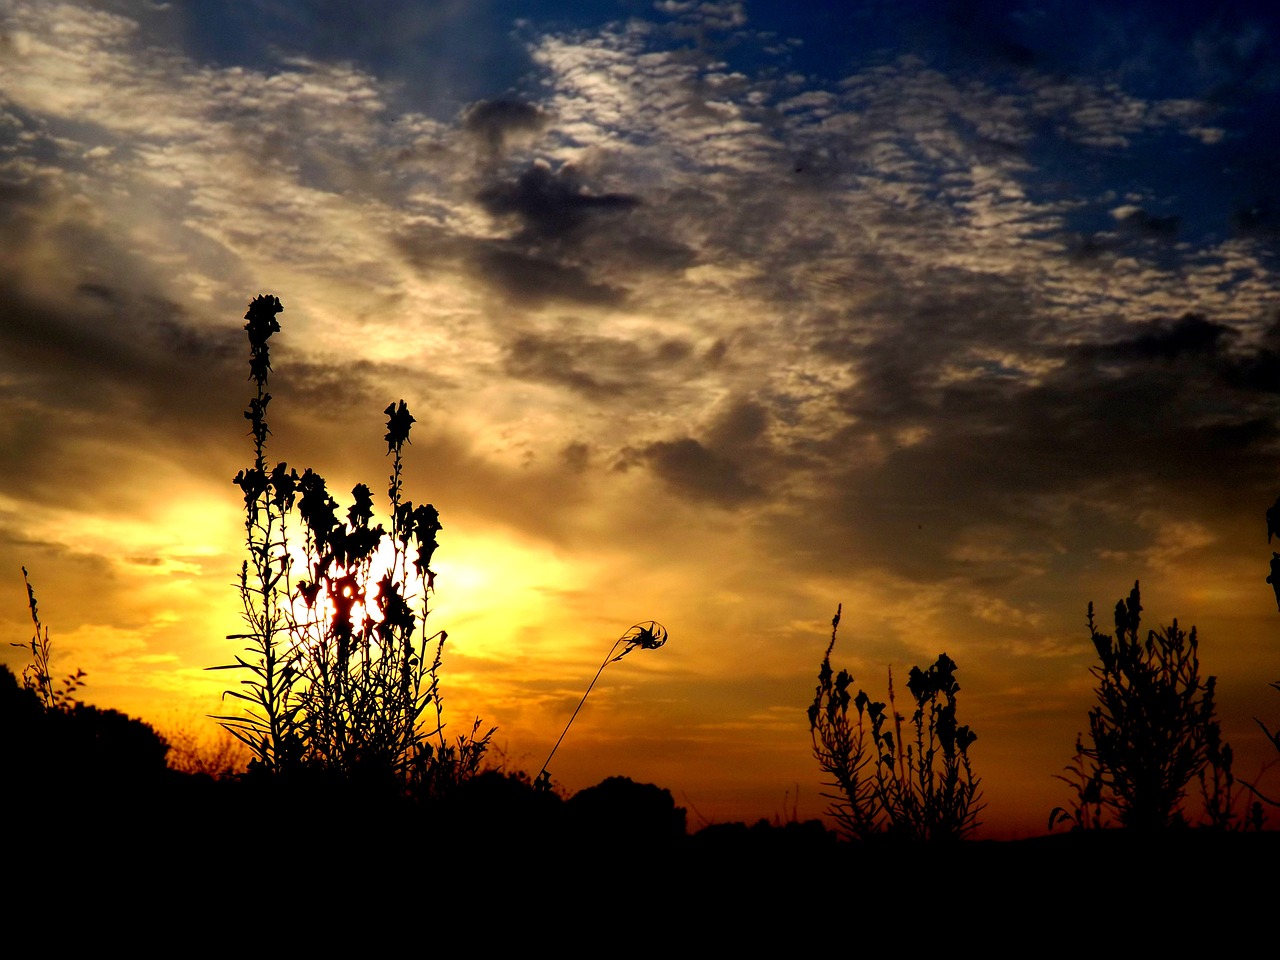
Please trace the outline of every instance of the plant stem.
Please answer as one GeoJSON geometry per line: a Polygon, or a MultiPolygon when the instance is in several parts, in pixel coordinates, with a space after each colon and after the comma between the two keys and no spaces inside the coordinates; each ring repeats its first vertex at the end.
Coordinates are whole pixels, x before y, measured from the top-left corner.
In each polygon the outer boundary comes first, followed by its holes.
{"type": "Polygon", "coordinates": [[[613,652],[621,641],[621,637],[611,648],[585,692],[545,762],[538,776],[539,781],[547,773],[547,769],[556,751],[585,702],[595,683],[613,657],[613,652]]]}

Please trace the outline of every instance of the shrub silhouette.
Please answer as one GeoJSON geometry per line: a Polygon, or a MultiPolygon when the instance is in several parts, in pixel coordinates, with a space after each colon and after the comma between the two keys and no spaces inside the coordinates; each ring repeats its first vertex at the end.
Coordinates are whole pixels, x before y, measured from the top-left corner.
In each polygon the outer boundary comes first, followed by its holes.
{"type": "Polygon", "coordinates": [[[565,802],[565,809],[575,840],[595,845],[609,843],[632,846],[672,843],[686,836],[686,810],[676,806],[670,792],[651,783],[639,783],[627,777],[613,776],[576,793],[565,802]]]}
{"type": "Polygon", "coordinates": [[[240,689],[226,692],[246,705],[245,713],[216,718],[254,753],[250,771],[326,773],[347,780],[431,795],[476,773],[493,732],[480,734],[481,720],[451,742],[445,737],[439,678],[446,632],[427,633],[428,602],[436,576],[430,565],[441,523],[433,505],[415,505],[403,497],[402,455],[414,419],[403,400],[387,407],[387,451],[394,459],[388,487],[390,531],[375,522],[370,488],[357,483],[344,516],[321,475],[307,468],[301,476],[284,462],[269,468],[266,454],[270,337],[279,330],[280,300],[260,295],[248,306],[245,328],[250,344],[250,376],[257,388],[245,413],[254,442],[254,463],[234,478],[244,497],[247,558],[238,585],[248,632],[228,637],[249,641],[245,656],[219,668],[247,672],[240,689]],[[305,571],[294,578],[295,549],[300,549],[305,571]]]}
{"type": "Polygon", "coordinates": [[[149,724],[114,710],[88,706],[74,697],[84,683],[84,670],[68,675],[58,686],[52,680],[50,664],[52,649],[47,626],[41,623],[34,589],[25,566],[22,571],[35,633],[29,643],[10,645],[31,650],[32,661],[23,671],[21,688],[9,668],[0,669],[0,728],[5,732],[0,767],[16,777],[23,787],[50,796],[74,788],[113,786],[119,788],[151,783],[166,771],[166,755],[170,746],[149,724]]]}
{"type": "Polygon", "coordinates": [[[90,788],[99,799],[109,789],[132,791],[139,787],[154,786],[166,772],[167,742],[150,725],[117,711],[76,703],[63,708],[46,708],[35,689],[21,687],[12,671],[0,668],[0,727],[4,732],[0,768],[20,786],[29,799],[33,793],[66,801],[68,790],[81,791],[90,788]]]}
{"type": "Polygon", "coordinates": [[[889,704],[871,701],[865,692],[849,693],[854,678],[845,669],[835,674],[829,661],[841,615],[840,607],[833,618],[831,639],[821,666],[814,700],[808,711],[814,755],[838,792],[823,794],[833,802],[829,811],[847,837],[864,840],[883,834],[918,840],[960,839],[978,826],[977,816],[982,808],[979,777],[974,777],[968,752],[977,735],[956,720],[956,663],[943,652],[929,669],[911,668],[907,685],[917,706],[911,717],[915,742],[905,744],[889,672],[889,704]],[[856,712],[856,720],[848,714],[851,703],[856,712]]]}
{"type": "Polygon", "coordinates": [[[1089,711],[1089,738],[1077,737],[1075,760],[1067,768],[1070,776],[1060,776],[1076,793],[1072,811],[1059,807],[1050,813],[1049,825],[1071,821],[1077,829],[1107,826],[1112,816],[1123,827],[1149,832],[1187,823],[1183,806],[1189,784],[1199,781],[1205,802],[1205,818],[1210,825],[1225,827],[1234,819],[1231,745],[1222,741],[1214,699],[1216,677],[1201,680],[1196,629],[1184,633],[1177,621],[1140,639],[1140,588],[1136,581],[1128,598],[1117,601],[1114,614],[1115,636],[1102,634],[1097,630],[1092,603],[1088,604],[1087,624],[1101,664],[1090,669],[1097,680],[1097,705],[1089,711]]]}
{"type": "Polygon", "coordinates": [[[56,775],[66,767],[57,749],[59,739],[48,716],[49,712],[36,691],[29,686],[20,684],[13,672],[6,667],[0,667],[0,767],[10,781],[21,785],[26,793],[45,784],[51,774],[56,775]]]}

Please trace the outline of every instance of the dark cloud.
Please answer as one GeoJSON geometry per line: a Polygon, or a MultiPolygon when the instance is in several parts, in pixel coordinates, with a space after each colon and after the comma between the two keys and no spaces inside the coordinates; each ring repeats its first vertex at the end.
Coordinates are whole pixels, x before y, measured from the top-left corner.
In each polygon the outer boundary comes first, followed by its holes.
{"type": "MultiPolygon", "coordinates": [[[[1066,544],[1075,560],[1104,551],[1148,547],[1159,534],[1157,518],[1168,516],[1220,527],[1248,504],[1265,504],[1275,480],[1273,448],[1279,437],[1278,356],[1268,344],[1244,348],[1230,328],[1195,314],[1176,320],[1137,324],[1130,334],[1059,349],[1061,365],[1039,377],[978,375],[957,383],[936,384],[915,400],[892,408],[856,403],[857,417],[832,439],[830,491],[835,520],[824,506],[816,511],[847,538],[830,549],[868,555],[914,578],[1014,577],[1039,563],[1048,564],[1066,544]],[[1000,546],[982,560],[952,548],[975,538],[1000,546]]],[[[928,384],[924,371],[908,367],[900,371],[908,383],[928,384]]]]}
{"type": "Polygon", "coordinates": [[[534,308],[554,303],[607,307],[617,306],[627,300],[627,291],[621,287],[594,280],[588,266],[572,257],[529,251],[515,243],[458,237],[436,229],[419,228],[395,234],[393,241],[406,260],[424,276],[435,278],[464,273],[513,304],[534,308]]]}
{"type": "Polygon", "coordinates": [[[1071,237],[1066,239],[1064,245],[1068,258],[1078,264],[1096,264],[1119,249],[1120,245],[1114,237],[1098,234],[1087,234],[1087,235],[1071,237]]]}
{"type": "Polygon", "coordinates": [[[923,40],[936,29],[944,51],[953,56],[982,61],[988,66],[1003,65],[1013,68],[1032,67],[1038,59],[1036,50],[1028,42],[1023,26],[1027,18],[1017,4],[993,3],[989,0],[946,0],[941,3],[931,3],[926,6],[927,14],[922,17],[917,14],[908,18],[910,34],[923,40]]]}
{"type": "Polygon", "coordinates": [[[280,398],[277,409],[281,410],[287,405],[290,409],[306,411],[301,416],[313,418],[318,414],[331,415],[335,424],[354,411],[380,412],[391,398],[387,388],[389,384],[416,384],[420,395],[444,385],[437,374],[429,384],[423,384],[421,371],[404,364],[378,362],[355,356],[308,359],[305,355],[289,355],[287,362],[287,374],[272,385],[272,392],[280,398]]]}
{"type": "Polygon", "coordinates": [[[579,360],[567,346],[548,339],[526,334],[508,345],[504,366],[507,374],[518,378],[556,384],[595,399],[619,395],[625,388],[621,382],[606,382],[579,366],[579,360]]]}
{"type": "Polygon", "coordinates": [[[79,296],[66,302],[33,297],[11,281],[0,280],[0,298],[5,304],[5,323],[0,325],[0,367],[12,386],[0,395],[0,410],[8,427],[1,481],[9,489],[36,500],[70,502],[94,495],[95,482],[101,486],[97,496],[126,480],[126,462],[135,451],[152,448],[189,450],[188,458],[219,455],[208,437],[225,437],[230,445],[238,440],[237,428],[225,429],[244,391],[235,327],[213,333],[194,324],[182,308],[164,299],[105,285],[82,286],[79,296]],[[88,463],[67,461],[79,444],[100,442],[109,437],[113,450],[88,463]],[[192,451],[193,438],[202,438],[192,451]]]}
{"type": "Polygon", "coordinates": [[[691,357],[692,348],[685,341],[665,340],[653,344],[617,338],[605,338],[566,331],[558,335],[522,333],[505,346],[504,371],[512,377],[565,387],[590,399],[600,401],[632,394],[643,393],[653,400],[663,378],[673,364],[680,365],[691,357]]]}
{"type": "Polygon", "coordinates": [[[1039,351],[1040,321],[1028,310],[1027,291],[1015,280],[969,270],[946,268],[930,269],[928,284],[914,284],[911,273],[899,270],[892,263],[882,264],[879,288],[857,311],[815,317],[811,322],[814,347],[832,358],[849,362],[858,375],[858,385],[839,394],[848,412],[871,423],[899,426],[932,416],[945,372],[954,367],[965,369],[978,365],[985,354],[1039,351]]]}
{"type": "Polygon", "coordinates": [[[522,100],[501,99],[497,100],[482,100],[472,104],[463,111],[461,119],[463,129],[479,139],[484,143],[491,158],[501,155],[509,138],[514,135],[536,134],[545,128],[550,119],[546,113],[534,104],[522,100]]]}
{"type": "Polygon", "coordinates": [[[1189,313],[1174,321],[1151,321],[1135,325],[1137,329],[1129,336],[1093,345],[1083,344],[1072,351],[1074,361],[1106,367],[1118,364],[1131,376],[1180,375],[1183,390],[1203,392],[1204,410],[1228,411],[1267,401],[1270,395],[1280,394],[1280,316],[1276,317],[1256,344],[1240,347],[1241,333],[1233,327],[1210,320],[1200,314],[1189,313]],[[1157,362],[1161,370],[1152,369],[1157,362]]]}
{"type": "Polygon", "coordinates": [[[10,372],[25,382],[39,383],[45,396],[53,401],[85,402],[99,412],[109,411],[111,398],[144,399],[158,421],[179,412],[196,413],[209,403],[211,386],[225,387],[234,381],[234,367],[239,361],[237,327],[211,331],[196,324],[183,307],[165,298],[102,284],[79,284],[76,299],[55,301],[31,296],[12,280],[0,279],[0,294],[6,305],[6,323],[0,327],[0,339],[10,372]]]}
{"type": "Polygon", "coordinates": [[[1273,242],[1280,240],[1280,208],[1270,196],[1260,196],[1250,202],[1240,205],[1232,212],[1230,220],[1233,231],[1242,236],[1259,238],[1273,242]]]}
{"type": "Polygon", "coordinates": [[[1139,208],[1124,213],[1119,219],[1122,226],[1126,229],[1144,235],[1162,238],[1171,238],[1176,236],[1179,230],[1181,222],[1180,217],[1173,215],[1153,215],[1145,210],[1139,208]]]}
{"type": "Polygon", "coordinates": [[[633,267],[660,270],[682,270],[691,266],[697,261],[697,254],[691,247],[679,242],[651,236],[639,235],[623,240],[619,251],[622,259],[633,267]]]}
{"type": "Polygon", "coordinates": [[[641,451],[643,457],[655,474],[672,486],[676,491],[692,499],[728,508],[736,507],[762,496],[764,491],[744,478],[740,467],[728,459],[717,454],[693,438],[686,437],[672,441],[661,441],[650,444],[641,451]]]}
{"type": "Polygon", "coordinates": [[[547,259],[493,246],[480,246],[473,264],[480,276],[494,284],[508,299],[534,307],[552,301],[562,301],[587,305],[614,306],[624,302],[624,290],[606,284],[593,282],[584,268],[574,265],[566,265],[547,259]]]}
{"type": "Polygon", "coordinates": [[[573,168],[566,166],[554,172],[546,163],[537,162],[524,171],[517,179],[487,187],[479,193],[478,200],[489,213],[497,217],[514,216],[523,224],[523,235],[532,240],[547,241],[563,241],[575,239],[591,217],[605,213],[627,211],[638,205],[640,200],[632,196],[618,193],[597,194],[588,191],[573,168]]]}
{"type": "Polygon", "coordinates": [[[1263,337],[1262,341],[1255,350],[1236,354],[1227,361],[1223,370],[1223,379],[1231,387],[1264,394],[1280,394],[1280,315],[1277,315],[1263,337]]]}
{"type": "Polygon", "coordinates": [[[561,459],[567,469],[574,473],[584,473],[590,464],[592,452],[590,445],[582,442],[575,442],[566,445],[561,451],[561,459]]]}
{"type": "Polygon", "coordinates": [[[690,436],[650,443],[640,448],[625,448],[615,470],[644,465],[680,495],[692,501],[732,509],[767,498],[767,490],[754,478],[768,473],[775,460],[772,449],[765,442],[770,415],[766,407],[757,400],[738,398],[726,402],[710,419],[701,439],[690,436]]]}
{"type": "Polygon", "coordinates": [[[759,403],[751,400],[738,400],[729,406],[712,424],[707,432],[707,443],[715,450],[736,450],[753,444],[761,438],[768,424],[769,415],[767,409],[759,403]]]}
{"type": "Polygon", "coordinates": [[[1226,325],[1210,321],[1201,315],[1187,314],[1175,322],[1151,321],[1139,324],[1137,331],[1125,338],[1097,345],[1082,345],[1073,352],[1082,360],[1121,361],[1136,362],[1159,360],[1171,361],[1184,356],[1215,356],[1220,354],[1226,344],[1238,335],[1234,329],[1226,325]]]}
{"type": "Polygon", "coordinates": [[[657,363],[665,365],[681,362],[692,355],[693,347],[687,340],[670,338],[662,341],[657,347],[654,353],[654,359],[657,363]]]}
{"type": "Polygon", "coordinates": [[[1189,45],[1197,77],[1204,83],[1206,98],[1219,103],[1237,103],[1257,95],[1272,95],[1280,85],[1280,66],[1275,61],[1274,50],[1278,35],[1274,9],[1236,10],[1227,8],[1214,11],[1213,17],[1201,22],[1189,45]]]}

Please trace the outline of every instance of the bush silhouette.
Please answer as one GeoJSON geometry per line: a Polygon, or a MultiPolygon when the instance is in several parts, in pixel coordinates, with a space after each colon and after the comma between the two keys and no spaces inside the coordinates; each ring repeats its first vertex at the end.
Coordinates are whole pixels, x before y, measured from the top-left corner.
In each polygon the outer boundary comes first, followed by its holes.
{"type": "Polygon", "coordinates": [[[36,691],[21,686],[10,669],[0,667],[0,727],[3,731],[3,752],[0,768],[26,791],[63,795],[68,789],[133,788],[156,783],[165,773],[168,744],[149,724],[116,711],[76,703],[65,708],[47,709],[36,691]]]}
{"type": "Polygon", "coordinates": [[[613,776],[576,793],[565,802],[565,812],[575,839],[596,844],[612,843],[630,846],[674,843],[686,836],[686,810],[676,805],[670,792],[651,783],[638,783],[625,776],[613,776]]]}
{"type": "Polygon", "coordinates": [[[891,672],[889,676],[889,703],[873,702],[865,692],[849,693],[854,678],[845,669],[835,674],[829,661],[841,615],[840,607],[832,621],[831,639],[822,662],[814,700],[808,711],[814,755],[838,792],[823,795],[833,801],[830,812],[847,836],[864,841],[882,834],[921,840],[959,839],[978,827],[977,815],[982,808],[979,780],[973,773],[968,752],[977,735],[956,720],[956,663],[943,652],[929,669],[911,668],[907,685],[917,706],[911,717],[914,742],[903,743],[901,716],[896,711],[891,672]],[[856,719],[849,717],[850,704],[856,709],[856,719]]]}
{"type": "Polygon", "coordinates": [[[1072,811],[1057,807],[1050,815],[1050,827],[1065,820],[1080,828],[1107,826],[1113,816],[1120,826],[1145,833],[1187,823],[1183,806],[1189,784],[1199,780],[1205,801],[1205,817],[1212,826],[1227,826],[1234,817],[1232,800],[1231,747],[1222,741],[1214,699],[1216,677],[1201,678],[1196,629],[1186,634],[1177,621],[1140,639],[1140,588],[1136,581],[1128,598],[1117,601],[1114,614],[1115,636],[1099,633],[1090,602],[1086,621],[1101,664],[1090,669],[1097,680],[1097,705],[1089,711],[1089,737],[1078,737],[1074,762],[1067,767],[1070,775],[1058,777],[1069,784],[1076,795],[1072,811]]]}
{"type": "Polygon", "coordinates": [[[47,627],[41,623],[34,589],[25,566],[22,571],[35,633],[29,643],[10,645],[30,650],[31,662],[23,671],[21,684],[9,668],[0,669],[0,729],[4,733],[0,768],[17,775],[17,781],[24,789],[52,794],[74,789],[111,785],[117,788],[152,782],[166,770],[167,742],[150,725],[114,710],[88,706],[74,697],[84,683],[84,671],[78,670],[55,685],[51,673],[51,643],[47,627]]]}

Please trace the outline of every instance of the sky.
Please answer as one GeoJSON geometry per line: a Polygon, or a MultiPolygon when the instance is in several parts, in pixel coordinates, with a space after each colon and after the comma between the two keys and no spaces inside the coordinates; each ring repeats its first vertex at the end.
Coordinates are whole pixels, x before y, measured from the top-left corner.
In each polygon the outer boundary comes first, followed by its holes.
{"type": "MultiPolygon", "coordinates": [[[[244,554],[242,499],[231,478],[252,461],[244,309],[260,293],[284,304],[273,352],[270,460],[319,471],[340,495],[360,481],[380,492],[388,474],[383,409],[403,398],[416,419],[405,460],[406,495],[441,512],[432,628],[449,631],[441,682],[450,733],[496,723],[493,756],[510,770],[538,771],[613,641],[635,622],[658,620],[671,640],[608,666],[554,758],[552,779],[568,793],[620,774],[668,788],[691,824],[818,817],[827,806],[806,717],[837,604],[844,613],[832,658],[875,698],[944,651],[958,663],[959,715],[979,736],[970,753],[986,799],[981,836],[1043,833],[1093,698],[1087,603],[1109,629],[1111,607],[1140,581],[1146,627],[1195,624],[1240,778],[1275,784],[1275,752],[1254,720],[1280,725],[1280,631],[1263,513],[1280,491],[1280,56],[1280,16],[1269,4],[1141,2],[452,2],[280,0],[0,0],[0,626],[14,643],[31,637],[21,567],[29,569],[59,673],[85,670],[84,699],[165,725],[216,712],[241,627],[235,580],[244,554]]],[[[2,662],[21,670],[24,650],[5,645],[2,662]]]]}

